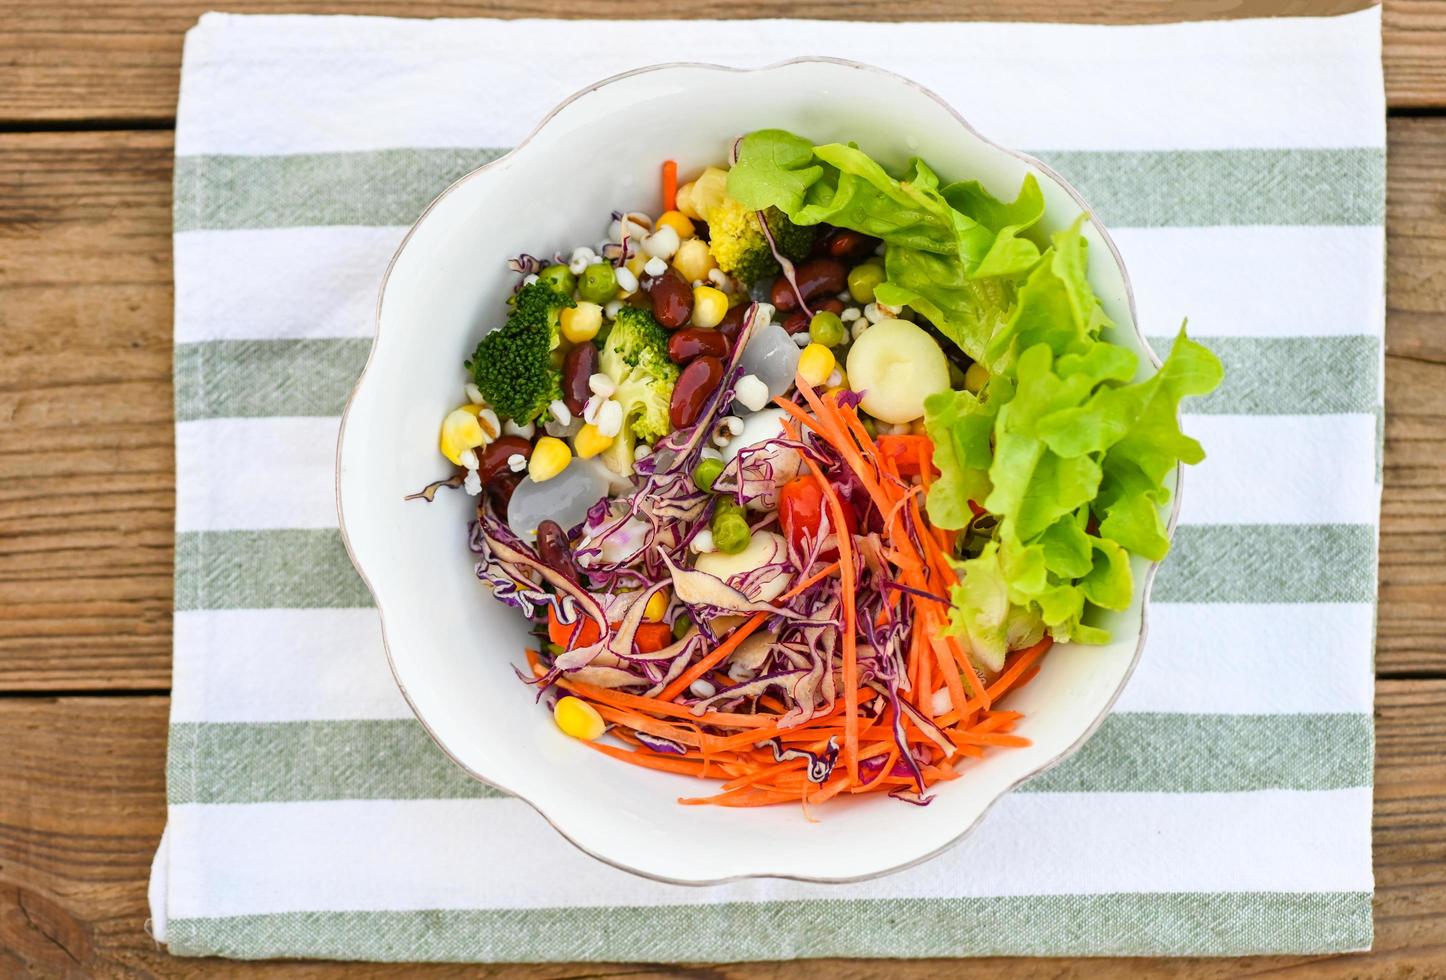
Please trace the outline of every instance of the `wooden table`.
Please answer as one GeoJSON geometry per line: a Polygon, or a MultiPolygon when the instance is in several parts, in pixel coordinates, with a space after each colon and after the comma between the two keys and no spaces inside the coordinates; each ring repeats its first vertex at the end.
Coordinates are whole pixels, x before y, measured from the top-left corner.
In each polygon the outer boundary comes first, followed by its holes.
{"type": "MultiPolygon", "coordinates": [[[[198,975],[329,976],[343,968],[326,964],[247,964],[171,959],[146,936],[146,877],[164,818],[164,760],[169,678],[174,464],[171,369],[170,181],[181,34],[208,5],[200,0],[0,0],[0,432],[0,977],[198,975]]],[[[1086,977],[1148,974],[1212,978],[1270,972],[1305,977],[1446,977],[1446,0],[1386,0],[1384,46],[1389,101],[1387,415],[1377,667],[1376,948],[1370,955],[1236,960],[825,961],[727,966],[350,967],[351,975],[544,977],[626,975],[786,977],[1086,977]]],[[[1359,0],[979,0],[971,4],[918,0],[906,10],[874,0],[741,0],[727,7],[701,0],[648,9],[614,0],[459,0],[408,5],[377,0],[238,0],[220,6],[249,13],[294,11],[466,16],[806,16],[1149,21],[1352,9],[1359,0]]],[[[669,51],[647,51],[639,59],[667,60],[669,51]]]]}

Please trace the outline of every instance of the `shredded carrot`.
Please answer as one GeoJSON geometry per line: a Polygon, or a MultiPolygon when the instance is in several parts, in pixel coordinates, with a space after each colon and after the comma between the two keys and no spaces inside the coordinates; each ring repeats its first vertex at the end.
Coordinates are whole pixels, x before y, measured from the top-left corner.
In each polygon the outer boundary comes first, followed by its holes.
{"type": "MultiPolygon", "coordinates": [[[[945,631],[947,606],[940,603],[959,579],[954,562],[955,533],[930,525],[923,505],[937,471],[932,466],[933,443],[923,435],[871,436],[855,410],[797,380],[803,405],[782,398],[773,401],[786,412],[781,426],[789,439],[811,438],[829,446],[856,478],[874,509],[859,516],[882,523],[891,578],[902,586],[886,594],[869,627],[907,623],[898,695],[932,723],[883,704],[876,680],[860,685],[856,540],[845,532],[845,503],[816,460],[804,454],[809,476],[820,487],[839,558],[805,577],[778,599],[778,608],[822,580],[836,577],[842,607],[837,682],[844,688],[831,706],[783,726],[790,707],[773,693],[756,697],[749,711],[698,711],[675,700],[699,678],[720,688],[729,683],[720,667],[769,617],[769,612],[755,612],[652,697],[629,694],[559,677],[556,685],[594,704],[624,747],[589,742],[600,752],[630,764],[722,782],[715,795],[681,798],[680,803],[748,807],[793,803],[809,808],[843,793],[868,794],[917,787],[914,777],[892,774],[903,753],[913,753],[925,786],[959,778],[969,762],[996,748],[1029,745],[1028,739],[1012,732],[1022,715],[996,707],[1000,699],[1034,679],[1051,640],[1009,654],[1000,673],[982,676],[967,642],[945,631]],[[816,754],[827,751],[838,745],[841,762],[821,785],[812,782],[807,758],[778,759],[779,745],[816,754]],[[684,748],[676,756],[652,751],[638,733],[669,739],[684,748]],[[879,771],[861,779],[860,763],[870,759],[879,771]],[[947,693],[948,708],[935,712],[940,691],[947,693]]],[[[665,206],[676,205],[676,165],[670,160],[663,168],[665,206]]],[[[536,651],[526,651],[533,674],[545,673],[536,651]]]]}
{"type": "MultiPolygon", "coordinates": [[[[747,621],[740,625],[718,646],[664,688],[658,695],[659,700],[672,701],[698,678],[728,657],[750,635],[768,618],[768,613],[756,613],[747,621]]],[[[838,566],[833,565],[796,585],[782,596],[783,600],[792,598],[829,574],[838,566]]]]}
{"type": "Polygon", "coordinates": [[[676,209],[677,184],[677,162],[671,159],[664,162],[662,166],[662,198],[664,211],[671,211],[676,209]]]}
{"type": "MultiPolygon", "coordinates": [[[[805,457],[807,464],[829,507],[831,523],[837,531],[836,536],[840,571],[843,608],[842,665],[842,677],[845,693],[845,729],[844,756],[851,781],[857,781],[858,765],[858,697],[857,634],[854,581],[853,546],[849,534],[843,532],[846,527],[841,503],[837,494],[815,462],[805,457]]],[[[801,377],[798,381],[800,388],[807,388],[807,384],[801,377]]]]}

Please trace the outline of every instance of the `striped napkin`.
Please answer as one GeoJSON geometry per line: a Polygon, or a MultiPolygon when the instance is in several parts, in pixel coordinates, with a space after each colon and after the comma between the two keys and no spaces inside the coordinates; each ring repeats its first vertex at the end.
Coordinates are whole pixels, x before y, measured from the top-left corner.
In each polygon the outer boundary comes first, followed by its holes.
{"type": "MultiPolygon", "coordinates": [[[[1230,954],[1351,950],[1371,944],[1372,651],[1382,398],[1384,114],[1377,8],[1344,17],[1136,27],[950,24],[405,21],[366,18],[205,16],[187,37],[177,132],[174,211],[177,506],[174,691],[168,766],[169,824],[153,868],[153,931],[175,954],[397,960],[717,960],[999,954],[1230,954]],[[413,721],[387,670],[375,612],[339,541],[332,491],[337,415],[369,348],[379,277],[408,225],[446,183],[515,143],[564,95],[655,53],[751,66],[814,51],[898,69],[941,93],[995,140],[1037,153],[1076,183],[1114,232],[1132,273],[1146,332],[1165,339],[1185,317],[1227,364],[1225,388],[1192,406],[1186,427],[1209,448],[1209,460],[1187,474],[1181,528],[1156,585],[1148,650],[1117,710],[1078,756],[1003,800],[965,844],[907,872],[848,887],[757,880],[701,889],[656,884],[601,865],[570,847],[522,802],[489,792],[454,769],[413,721]]],[[[578,166],[607,166],[583,147],[578,166]]]]}

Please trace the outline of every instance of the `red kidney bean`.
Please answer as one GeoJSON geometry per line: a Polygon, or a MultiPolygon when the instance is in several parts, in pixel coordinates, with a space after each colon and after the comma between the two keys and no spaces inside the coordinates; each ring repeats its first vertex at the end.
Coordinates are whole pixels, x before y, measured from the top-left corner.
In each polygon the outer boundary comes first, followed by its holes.
{"type": "Polygon", "coordinates": [[[485,484],[486,491],[493,504],[494,509],[498,517],[505,521],[511,496],[526,474],[506,472],[485,484]]]}
{"type": "MultiPolygon", "coordinates": [[[[847,270],[842,262],[834,258],[813,258],[799,265],[795,271],[795,279],[800,293],[806,302],[820,296],[840,292],[846,286],[847,270]]],[[[781,276],[773,284],[770,291],[770,300],[778,310],[786,312],[798,308],[798,302],[793,289],[785,278],[781,276]]]]}
{"type": "Polygon", "coordinates": [[[835,296],[822,303],[818,308],[820,310],[830,312],[837,314],[841,314],[845,308],[845,304],[835,296]]]}
{"type": "Polygon", "coordinates": [[[670,359],[679,364],[684,364],[701,355],[713,356],[721,359],[728,355],[730,344],[728,338],[716,329],[690,327],[679,330],[671,335],[668,344],[668,352],[670,359]]]}
{"type": "Polygon", "coordinates": [[[551,520],[542,520],[536,530],[536,548],[538,556],[542,563],[574,583],[579,582],[577,569],[570,544],[565,531],[559,524],[551,520]]]}
{"type": "Polygon", "coordinates": [[[597,348],[591,341],[578,344],[565,357],[562,369],[562,382],[563,400],[569,411],[575,415],[581,415],[591,394],[588,382],[591,376],[598,372],[599,353],[597,348]]]}
{"type": "Polygon", "coordinates": [[[641,285],[652,297],[654,318],[665,328],[672,330],[684,326],[690,320],[693,304],[692,287],[674,270],[670,268],[658,277],[645,277],[641,285]]]}
{"type": "Polygon", "coordinates": [[[787,314],[782,321],[782,325],[786,332],[792,335],[807,331],[810,324],[810,318],[799,309],[787,314]]]}
{"type": "Polygon", "coordinates": [[[532,451],[532,442],[520,436],[507,435],[494,440],[483,449],[479,456],[478,473],[485,486],[498,477],[513,473],[508,462],[511,456],[521,454],[525,459],[529,459],[532,451]]]}
{"type": "Polygon", "coordinates": [[[862,258],[873,253],[881,240],[854,231],[840,230],[829,237],[827,250],[829,255],[839,258],[862,258]]]}
{"type": "Polygon", "coordinates": [[[721,359],[711,356],[701,356],[692,360],[682,371],[675,385],[670,406],[670,419],[674,428],[683,428],[691,425],[696,421],[709,397],[715,392],[722,380],[724,369],[721,359]]]}
{"type": "Polygon", "coordinates": [[[734,347],[744,325],[744,318],[751,304],[743,303],[731,308],[727,313],[716,329],[721,334],[726,338],[730,350],[734,347]]]}

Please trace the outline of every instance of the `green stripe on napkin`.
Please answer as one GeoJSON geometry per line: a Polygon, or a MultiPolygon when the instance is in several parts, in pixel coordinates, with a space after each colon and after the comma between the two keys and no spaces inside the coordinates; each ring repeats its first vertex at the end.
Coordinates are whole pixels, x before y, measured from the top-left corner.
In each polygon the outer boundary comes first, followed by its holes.
{"type": "Polygon", "coordinates": [[[296,912],[208,919],[177,919],[170,922],[170,946],[173,953],[258,958],[286,956],[380,960],[509,961],[537,959],[540,950],[552,961],[702,962],[792,958],[805,956],[922,958],[966,955],[1150,955],[1231,956],[1266,953],[1303,954],[1369,946],[1371,939],[1371,895],[1366,892],[1294,893],[1133,893],[933,899],[814,900],[783,903],[744,902],[634,907],[328,912],[296,912]]]}
{"type": "MultiPolygon", "coordinates": [[[[1109,227],[1177,227],[1269,224],[1292,225],[1357,225],[1381,223],[1383,203],[1383,151],[1373,148],[1131,151],[1046,151],[1034,154],[1073,183],[1109,227]]],[[[338,225],[410,225],[428,203],[453,180],[503,154],[498,149],[442,148],[260,156],[214,155],[176,157],[174,231],[338,225]]]]}

